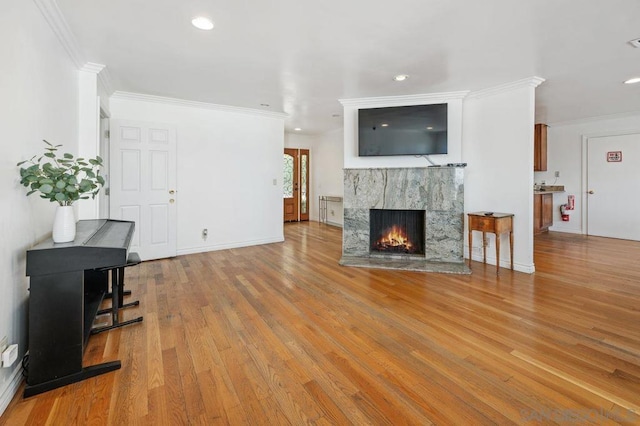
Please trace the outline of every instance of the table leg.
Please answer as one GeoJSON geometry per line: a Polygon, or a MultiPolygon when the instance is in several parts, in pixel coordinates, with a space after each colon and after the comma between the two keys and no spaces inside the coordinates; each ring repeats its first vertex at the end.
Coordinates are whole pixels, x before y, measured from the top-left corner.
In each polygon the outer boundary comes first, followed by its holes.
{"type": "Polygon", "coordinates": [[[500,234],[496,233],[496,274],[499,274],[500,262],[500,234]]]}
{"type": "Polygon", "coordinates": [[[509,234],[510,244],[510,250],[511,270],[515,269],[514,268],[513,251],[513,233],[511,230],[509,234]]]}
{"type": "Polygon", "coordinates": [[[486,264],[486,234],[483,230],[482,234],[482,238],[483,256],[483,263],[486,264]]]}
{"type": "Polygon", "coordinates": [[[473,232],[470,228],[469,230],[468,236],[468,240],[469,250],[468,248],[469,254],[469,267],[471,267],[472,255],[472,239],[473,241],[472,232],[473,232]]]}

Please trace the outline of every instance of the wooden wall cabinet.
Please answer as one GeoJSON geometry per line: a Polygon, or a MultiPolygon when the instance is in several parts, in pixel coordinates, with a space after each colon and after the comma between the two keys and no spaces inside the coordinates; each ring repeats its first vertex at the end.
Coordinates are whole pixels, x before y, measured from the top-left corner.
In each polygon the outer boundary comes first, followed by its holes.
{"type": "Polygon", "coordinates": [[[538,234],[543,232],[547,232],[549,227],[553,225],[553,193],[546,193],[544,194],[534,194],[534,234],[538,234]]]}
{"type": "Polygon", "coordinates": [[[547,124],[536,124],[534,128],[534,171],[547,171],[547,124]]]}

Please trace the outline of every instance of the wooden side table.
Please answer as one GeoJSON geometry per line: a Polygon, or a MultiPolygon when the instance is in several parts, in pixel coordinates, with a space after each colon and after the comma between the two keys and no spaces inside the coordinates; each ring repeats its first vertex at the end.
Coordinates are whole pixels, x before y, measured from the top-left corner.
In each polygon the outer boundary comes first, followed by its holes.
{"type": "Polygon", "coordinates": [[[468,237],[469,251],[469,264],[471,267],[472,253],[473,230],[482,232],[483,244],[483,262],[486,263],[486,245],[484,244],[486,231],[496,234],[496,273],[499,274],[500,262],[500,235],[505,232],[509,232],[510,254],[510,266],[513,271],[513,218],[514,214],[508,213],[494,213],[488,214],[488,212],[476,212],[472,213],[468,213],[468,225],[469,233],[468,237]]]}

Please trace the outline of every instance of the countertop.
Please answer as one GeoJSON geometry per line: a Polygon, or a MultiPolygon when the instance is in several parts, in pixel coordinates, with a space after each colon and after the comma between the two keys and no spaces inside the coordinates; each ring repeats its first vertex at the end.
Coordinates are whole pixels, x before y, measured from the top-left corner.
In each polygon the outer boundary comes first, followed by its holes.
{"type": "Polygon", "coordinates": [[[541,185],[539,190],[534,189],[534,194],[560,193],[565,192],[564,186],[562,185],[541,185]]]}
{"type": "Polygon", "coordinates": [[[566,192],[563,190],[534,190],[534,195],[537,194],[558,193],[566,192]]]}

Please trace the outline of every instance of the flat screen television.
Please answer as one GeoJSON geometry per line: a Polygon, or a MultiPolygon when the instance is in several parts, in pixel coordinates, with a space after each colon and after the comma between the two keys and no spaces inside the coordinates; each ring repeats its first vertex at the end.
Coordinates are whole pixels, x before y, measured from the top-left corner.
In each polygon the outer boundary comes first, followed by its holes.
{"type": "Polygon", "coordinates": [[[358,140],[359,156],[429,155],[438,154],[448,154],[447,127],[448,121],[447,117],[448,107],[447,103],[437,104],[361,109],[358,113],[358,140]]]}

